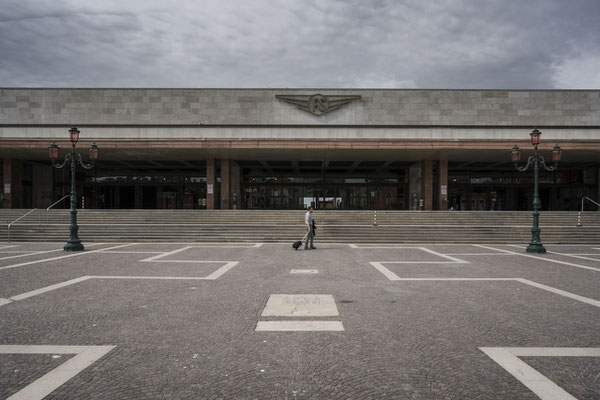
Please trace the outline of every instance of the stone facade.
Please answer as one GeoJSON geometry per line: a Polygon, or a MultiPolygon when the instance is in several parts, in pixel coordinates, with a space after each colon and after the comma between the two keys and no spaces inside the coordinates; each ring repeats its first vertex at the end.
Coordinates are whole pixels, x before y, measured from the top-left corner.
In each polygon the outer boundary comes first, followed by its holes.
{"type": "Polygon", "coordinates": [[[487,90],[393,90],[371,89],[116,89],[0,89],[0,125],[157,125],[280,126],[284,125],[347,126],[441,126],[468,127],[477,126],[510,127],[516,126],[593,127],[600,125],[600,90],[547,90],[525,91],[487,90]],[[358,95],[362,97],[332,112],[319,116],[300,111],[294,106],[276,98],[276,94],[312,95],[318,93],[329,95],[358,95]]]}
{"type": "MultiPolygon", "coordinates": [[[[64,89],[0,88],[0,157],[3,161],[3,180],[5,185],[22,181],[18,169],[21,161],[47,163],[47,146],[54,141],[64,149],[69,147],[67,128],[76,124],[82,131],[81,149],[95,141],[101,147],[102,160],[119,162],[125,160],[164,160],[205,160],[207,164],[207,188],[221,183],[221,193],[206,193],[206,208],[220,202],[223,208],[239,207],[240,169],[234,160],[295,160],[294,172],[299,173],[299,161],[314,160],[323,161],[323,172],[331,160],[383,161],[386,166],[395,162],[410,164],[405,208],[414,208],[414,198],[423,198],[425,209],[446,209],[449,163],[493,162],[499,165],[510,160],[510,150],[515,143],[527,150],[530,146],[528,133],[537,126],[544,134],[540,150],[548,152],[556,142],[565,150],[567,161],[596,169],[598,181],[597,155],[600,150],[600,90],[445,90],[383,89],[64,89]]],[[[36,202],[45,207],[53,187],[39,187],[42,174],[36,172],[32,181],[36,202]]],[[[24,204],[17,190],[4,194],[6,206],[17,207],[24,204]]]]}

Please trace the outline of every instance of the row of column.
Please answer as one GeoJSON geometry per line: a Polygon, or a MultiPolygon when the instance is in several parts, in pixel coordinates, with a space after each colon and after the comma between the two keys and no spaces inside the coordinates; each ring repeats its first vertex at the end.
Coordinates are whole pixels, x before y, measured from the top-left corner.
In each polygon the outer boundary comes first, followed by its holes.
{"type": "Polygon", "coordinates": [[[437,177],[437,185],[434,176],[434,160],[426,160],[422,162],[423,179],[422,180],[422,193],[424,202],[423,207],[424,210],[434,210],[434,197],[438,200],[435,209],[440,210],[447,210],[448,198],[448,162],[447,158],[443,158],[438,160],[437,177]],[[436,195],[434,195],[434,190],[436,195]]]}
{"type": "MultiPolygon", "coordinates": [[[[426,160],[422,162],[422,171],[423,175],[422,184],[422,194],[424,202],[423,206],[424,210],[447,210],[448,198],[448,160],[444,157],[437,161],[437,179],[434,179],[434,160],[426,160]],[[434,209],[434,198],[438,200],[434,209]]],[[[221,209],[231,209],[231,161],[227,159],[221,159],[220,206],[221,209]]],[[[215,209],[215,190],[217,183],[215,159],[207,159],[207,209],[215,209]]]]}
{"type": "Polygon", "coordinates": [[[3,171],[3,185],[1,193],[2,195],[0,199],[3,203],[3,208],[21,208],[22,179],[21,168],[22,164],[20,160],[4,159],[2,165],[3,171]]]}
{"type": "MultiPolygon", "coordinates": [[[[231,187],[231,160],[227,159],[222,159],[220,162],[220,190],[217,192],[220,193],[220,209],[230,209],[231,207],[230,201],[231,187]]],[[[217,188],[216,159],[206,159],[206,174],[207,190],[206,205],[207,209],[215,209],[217,188]]]]}
{"type": "MultiPolygon", "coordinates": [[[[447,210],[448,166],[447,158],[438,160],[438,177],[434,180],[434,160],[426,160],[422,162],[422,194],[424,202],[423,207],[426,211],[434,209],[434,197],[438,199],[435,209],[447,210]],[[433,191],[437,191],[436,196],[433,191]]],[[[220,159],[221,172],[220,177],[220,190],[216,191],[217,187],[216,159],[207,159],[207,209],[215,209],[217,192],[220,196],[220,209],[232,209],[231,199],[232,177],[231,159],[220,159]]],[[[3,186],[2,196],[5,208],[21,207],[21,164],[20,160],[3,159],[3,186]]]]}

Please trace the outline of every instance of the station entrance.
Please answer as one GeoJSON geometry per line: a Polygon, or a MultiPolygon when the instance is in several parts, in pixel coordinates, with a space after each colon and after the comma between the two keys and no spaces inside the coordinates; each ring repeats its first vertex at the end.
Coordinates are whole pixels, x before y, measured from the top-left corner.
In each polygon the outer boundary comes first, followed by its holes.
{"type": "MultiPolygon", "coordinates": [[[[77,171],[78,207],[97,209],[207,209],[211,201],[214,209],[267,209],[300,210],[310,206],[319,210],[413,210],[428,209],[423,203],[425,182],[423,162],[377,161],[309,161],[229,160],[230,166],[223,168],[220,160],[214,163],[213,171],[209,171],[206,160],[168,161],[152,160],[141,166],[114,160],[102,160],[94,169],[77,171]]],[[[476,165],[450,161],[448,167],[446,198],[440,199],[441,190],[430,192],[434,210],[471,211],[531,211],[533,194],[533,175],[515,171],[511,164],[499,166],[492,163],[480,163],[476,165]]],[[[582,197],[597,198],[600,175],[596,167],[572,163],[563,167],[558,171],[539,174],[541,210],[572,211],[580,209],[582,197]]],[[[54,170],[45,162],[23,161],[21,189],[22,207],[44,208],[70,193],[70,176],[67,170],[54,170]]],[[[431,172],[430,188],[440,188],[438,164],[434,163],[431,172]]],[[[64,208],[68,207],[68,200],[64,200],[64,208]]]]}

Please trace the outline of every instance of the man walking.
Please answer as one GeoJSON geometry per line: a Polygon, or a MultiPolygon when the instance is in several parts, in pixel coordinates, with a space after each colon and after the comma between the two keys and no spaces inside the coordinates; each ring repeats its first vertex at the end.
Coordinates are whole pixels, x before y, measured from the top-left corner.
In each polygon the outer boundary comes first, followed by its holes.
{"type": "Polygon", "coordinates": [[[307,213],[305,215],[305,224],[307,228],[307,233],[304,250],[305,249],[306,250],[312,249],[316,249],[313,244],[314,236],[312,228],[312,216],[313,208],[309,206],[308,209],[307,213]],[[309,240],[310,242],[310,248],[309,245],[309,240]]]}

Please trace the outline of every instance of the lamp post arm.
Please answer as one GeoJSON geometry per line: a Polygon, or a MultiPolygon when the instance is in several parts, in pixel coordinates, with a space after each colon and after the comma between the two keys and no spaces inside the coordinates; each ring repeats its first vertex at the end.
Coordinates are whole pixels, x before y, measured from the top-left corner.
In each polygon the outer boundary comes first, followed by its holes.
{"type": "Polygon", "coordinates": [[[77,160],[80,165],[84,168],[86,169],[90,169],[94,167],[94,162],[93,159],[91,163],[88,163],[84,162],[82,158],[80,153],[77,153],[77,160]]]}
{"type": "Polygon", "coordinates": [[[548,171],[553,171],[557,169],[557,163],[554,164],[554,166],[549,166],[546,164],[544,159],[543,156],[537,156],[539,157],[539,161],[543,168],[547,170],[548,171]]]}
{"type": "Polygon", "coordinates": [[[521,166],[515,165],[515,168],[519,171],[523,172],[529,169],[529,168],[534,162],[534,156],[530,156],[528,159],[527,163],[525,166],[521,166]]]}
{"type": "Polygon", "coordinates": [[[71,153],[66,154],[66,155],[63,163],[53,162],[52,163],[53,167],[56,168],[60,169],[65,167],[68,163],[72,162],[72,160],[73,158],[71,153]]]}

